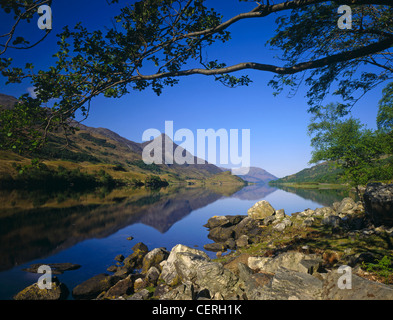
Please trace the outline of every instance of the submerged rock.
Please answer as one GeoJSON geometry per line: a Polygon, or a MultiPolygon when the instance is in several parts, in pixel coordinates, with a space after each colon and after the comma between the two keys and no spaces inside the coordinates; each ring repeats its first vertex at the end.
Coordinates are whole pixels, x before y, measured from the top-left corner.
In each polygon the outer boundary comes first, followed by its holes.
{"type": "Polygon", "coordinates": [[[21,291],[14,296],[14,300],[66,300],[69,294],[69,291],[66,285],[62,283],[61,284],[55,276],[52,280],[52,285],[51,289],[40,289],[37,283],[32,284],[21,291]]]}

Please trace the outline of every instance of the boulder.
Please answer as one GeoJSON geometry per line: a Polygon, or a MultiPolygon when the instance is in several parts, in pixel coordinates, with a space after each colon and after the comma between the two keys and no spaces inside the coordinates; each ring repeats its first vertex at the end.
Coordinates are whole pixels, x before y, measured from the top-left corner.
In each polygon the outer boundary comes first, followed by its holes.
{"type": "Polygon", "coordinates": [[[200,250],[196,249],[180,244],[178,244],[172,248],[168,257],[166,261],[163,265],[161,273],[159,279],[163,281],[168,285],[172,286],[178,284],[179,279],[177,271],[175,267],[174,262],[177,258],[177,253],[182,252],[188,252],[196,254],[201,256],[209,260],[211,260],[206,253],[200,250]]]}
{"type": "Polygon", "coordinates": [[[258,202],[253,206],[249,209],[247,213],[250,218],[255,219],[261,220],[267,217],[275,214],[275,210],[268,201],[264,200],[258,202]]]}
{"type": "Polygon", "coordinates": [[[249,243],[249,237],[247,235],[243,235],[239,237],[236,241],[236,246],[240,248],[241,247],[246,247],[249,243]]]}
{"type": "Polygon", "coordinates": [[[39,289],[37,282],[27,287],[18,293],[12,298],[15,300],[64,300],[69,296],[69,291],[65,284],[59,282],[55,276],[52,280],[52,285],[51,289],[39,289]]]}
{"type": "Polygon", "coordinates": [[[176,254],[176,259],[174,260],[174,264],[180,279],[184,283],[190,282],[196,284],[198,287],[208,289],[212,296],[219,292],[225,297],[232,296],[238,289],[237,285],[238,279],[232,272],[225,268],[220,263],[211,261],[202,256],[188,252],[180,252],[176,254]]]}
{"type": "Polygon", "coordinates": [[[321,222],[321,224],[333,227],[335,228],[340,226],[341,220],[341,218],[339,216],[335,215],[330,215],[328,216],[323,218],[321,222]]]}
{"type": "Polygon", "coordinates": [[[275,213],[275,218],[278,219],[282,219],[286,217],[285,210],[283,209],[278,209],[280,210],[276,210],[275,213]]]}
{"type": "Polygon", "coordinates": [[[248,299],[253,300],[321,300],[322,294],[323,282],[315,277],[309,274],[288,269],[283,267],[279,267],[276,272],[270,283],[266,285],[257,287],[253,291],[249,293],[248,299]]]}
{"type": "Polygon", "coordinates": [[[129,295],[133,293],[133,288],[134,284],[131,275],[119,281],[108,290],[103,296],[104,299],[114,299],[124,295],[129,295]]]}
{"type": "Polygon", "coordinates": [[[210,229],[211,229],[228,224],[229,223],[229,219],[227,217],[223,216],[214,216],[210,218],[209,218],[207,222],[204,226],[210,229]]]}
{"type": "Polygon", "coordinates": [[[348,214],[353,213],[357,206],[355,202],[352,198],[348,197],[346,197],[341,201],[336,210],[337,214],[348,214]]]}
{"type": "Polygon", "coordinates": [[[219,226],[214,228],[209,231],[208,238],[213,240],[217,242],[224,242],[229,239],[234,237],[235,233],[234,232],[234,228],[233,226],[229,227],[223,227],[219,226]]]}
{"type": "Polygon", "coordinates": [[[314,254],[307,254],[295,251],[289,251],[280,254],[274,258],[270,257],[249,257],[248,262],[248,266],[252,269],[257,270],[261,270],[270,273],[274,273],[281,267],[288,269],[306,273],[309,271],[309,267],[301,264],[303,261],[312,260],[314,264],[316,263],[321,264],[323,260],[314,254]]]}
{"type": "Polygon", "coordinates": [[[143,259],[148,252],[148,248],[144,243],[140,242],[133,246],[132,251],[133,249],[133,253],[123,260],[124,266],[126,270],[132,271],[133,269],[137,269],[142,268],[143,259]]]}
{"type": "Polygon", "coordinates": [[[370,217],[376,227],[382,225],[389,227],[393,226],[393,184],[371,183],[367,185],[363,198],[364,198],[364,202],[366,214],[370,217]]]}
{"type": "Polygon", "coordinates": [[[110,276],[106,274],[98,274],[78,285],[72,290],[72,294],[74,299],[87,300],[93,299],[97,297],[101,293],[110,289],[114,285],[116,284],[119,279],[119,277],[114,276],[110,276]]]}
{"type": "Polygon", "coordinates": [[[142,263],[142,273],[146,273],[151,267],[158,267],[162,261],[166,260],[169,256],[169,252],[164,248],[155,248],[144,256],[142,263]]]}
{"type": "Polygon", "coordinates": [[[227,245],[223,243],[219,242],[215,243],[212,243],[206,244],[203,246],[205,250],[211,251],[214,252],[224,252],[226,251],[227,245]]]}
{"type": "Polygon", "coordinates": [[[345,272],[340,274],[337,270],[332,270],[327,276],[324,283],[322,294],[322,299],[327,300],[393,300],[393,287],[380,283],[368,280],[353,274],[350,275],[351,283],[351,288],[346,289],[346,288],[341,289],[338,285],[340,281],[340,277],[346,276],[345,272]]]}

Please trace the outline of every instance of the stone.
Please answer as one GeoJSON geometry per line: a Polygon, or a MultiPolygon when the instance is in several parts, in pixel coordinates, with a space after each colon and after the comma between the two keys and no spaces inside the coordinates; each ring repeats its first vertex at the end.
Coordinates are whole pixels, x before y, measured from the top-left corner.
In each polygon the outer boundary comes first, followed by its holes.
{"type": "Polygon", "coordinates": [[[132,297],[127,298],[127,300],[146,300],[150,298],[151,294],[147,289],[143,289],[130,296],[132,297]]]}
{"type": "Polygon", "coordinates": [[[337,208],[336,210],[337,214],[344,214],[353,213],[353,211],[356,207],[356,203],[355,202],[352,198],[348,197],[347,197],[343,199],[340,204],[337,208]]]}
{"type": "Polygon", "coordinates": [[[144,243],[140,242],[135,245],[132,247],[133,253],[123,260],[124,266],[128,270],[130,270],[142,268],[143,259],[148,252],[148,248],[144,243]]]}
{"type": "Polygon", "coordinates": [[[124,260],[124,256],[121,254],[120,254],[116,256],[114,260],[117,261],[122,262],[124,260]]]}
{"type": "Polygon", "coordinates": [[[247,235],[243,235],[239,237],[236,241],[236,246],[240,248],[242,247],[246,247],[249,243],[249,237],[247,235]]]}
{"type": "Polygon", "coordinates": [[[278,231],[281,232],[286,228],[286,224],[282,222],[280,222],[276,224],[273,226],[273,230],[274,229],[278,231]]]}
{"type": "Polygon", "coordinates": [[[164,248],[155,248],[144,256],[142,263],[142,273],[146,273],[152,266],[158,267],[160,263],[168,258],[169,254],[169,252],[164,248]]]}
{"type": "Polygon", "coordinates": [[[103,295],[103,299],[114,299],[124,295],[129,295],[133,293],[133,280],[130,274],[128,277],[117,282],[115,285],[108,289],[108,291],[103,295]]]}
{"type": "Polygon", "coordinates": [[[373,222],[375,226],[383,225],[387,227],[393,227],[393,184],[371,183],[367,185],[367,186],[363,196],[364,200],[365,210],[366,213],[370,218],[373,222]]]}
{"type": "Polygon", "coordinates": [[[276,219],[282,219],[286,217],[285,212],[285,210],[284,209],[280,209],[275,211],[275,215],[276,219]]]}
{"type": "Polygon", "coordinates": [[[251,292],[248,298],[252,300],[322,300],[322,294],[323,282],[309,274],[288,269],[283,267],[279,267],[276,272],[270,283],[264,286],[260,286],[251,292]]]}
{"type": "Polygon", "coordinates": [[[174,246],[170,252],[168,258],[162,268],[161,274],[159,279],[163,281],[168,285],[172,286],[178,284],[179,279],[177,271],[175,267],[174,262],[177,258],[177,253],[184,252],[188,252],[196,254],[201,256],[208,260],[211,260],[206,253],[200,250],[196,249],[180,244],[174,246]]]}
{"type": "Polygon", "coordinates": [[[69,291],[66,285],[62,283],[61,284],[55,276],[52,280],[52,285],[51,289],[40,289],[37,283],[32,284],[19,292],[12,298],[15,300],[66,300],[69,294],[69,291]]]}
{"type": "Polygon", "coordinates": [[[195,289],[193,284],[191,283],[184,283],[173,289],[161,295],[159,299],[162,300],[194,300],[196,297],[195,289]]]}
{"type": "Polygon", "coordinates": [[[272,223],[276,220],[276,216],[274,215],[270,215],[272,216],[269,216],[263,219],[263,224],[266,226],[272,223]]]}
{"type": "Polygon", "coordinates": [[[312,226],[312,223],[313,225],[315,219],[312,217],[308,217],[303,220],[302,225],[308,227],[312,226]]]}
{"type": "Polygon", "coordinates": [[[307,254],[295,251],[290,251],[279,254],[275,257],[249,257],[248,261],[248,265],[251,269],[255,270],[259,270],[270,273],[275,273],[279,267],[284,267],[287,269],[293,270],[301,272],[308,272],[308,269],[301,265],[301,262],[305,260],[319,260],[321,264],[323,260],[314,254],[307,254]]]}
{"type": "Polygon", "coordinates": [[[156,285],[160,275],[160,272],[158,268],[154,266],[153,266],[147,271],[145,279],[148,283],[154,285],[156,285]]]}
{"type": "Polygon", "coordinates": [[[267,217],[275,214],[275,210],[268,201],[264,200],[258,202],[247,211],[248,216],[252,218],[253,219],[259,219],[261,220],[267,217]]]}
{"type": "Polygon", "coordinates": [[[217,228],[215,227],[223,226],[229,223],[229,219],[225,216],[214,216],[210,218],[209,218],[207,222],[204,226],[210,229],[217,228]]]}
{"type": "Polygon", "coordinates": [[[335,228],[340,226],[341,220],[341,218],[339,216],[335,215],[329,215],[331,216],[324,217],[321,222],[321,224],[333,227],[335,228]]]}
{"type": "Polygon", "coordinates": [[[206,244],[203,246],[205,250],[211,251],[214,252],[222,252],[226,251],[227,245],[220,242],[216,243],[212,243],[206,244]]]}
{"type": "Polygon", "coordinates": [[[327,300],[393,300],[393,288],[387,285],[365,279],[355,274],[351,273],[351,289],[340,289],[338,284],[341,283],[340,277],[345,276],[346,273],[340,273],[336,270],[332,270],[327,276],[324,283],[323,288],[322,295],[322,299],[327,300]]]}
{"type": "Polygon", "coordinates": [[[96,298],[100,293],[109,289],[114,285],[115,285],[119,278],[115,276],[111,276],[104,274],[99,274],[88,279],[75,287],[72,291],[72,295],[75,299],[88,300],[96,298]]]}
{"type": "Polygon", "coordinates": [[[233,238],[234,236],[234,231],[233,227],[222,227],[218,226],[210,230],[209,235],[208,233],[208,238],[213,240],[217,242],[224,242],[230,238],[233,238]]]}

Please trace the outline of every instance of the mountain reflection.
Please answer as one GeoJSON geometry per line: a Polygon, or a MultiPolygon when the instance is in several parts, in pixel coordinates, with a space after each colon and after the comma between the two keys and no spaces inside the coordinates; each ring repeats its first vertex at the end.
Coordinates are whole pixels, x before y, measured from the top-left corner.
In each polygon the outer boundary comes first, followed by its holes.
{"type": "Polygon", "coordinates": [[[63,194],[49,195],[25,192],[21,193],[16,191],[0,193],[0,239],[1,243],[0,252],[0,271],[6,270],[29,261],[56,253],[87,239],[96,238],[104,238],[127,226],[137,223],[141,223],[151,226],[164,234],[174,224],[195,210],[205,206],[225,196],[229,196],[239,190],[242,186],[216,186],[205,188],[193,188],[183,187],[162,189],[158,191],[152,191],[144,189],[128,189],[114,190],[110,192],[104,190],[86,194],[63,194]]]}

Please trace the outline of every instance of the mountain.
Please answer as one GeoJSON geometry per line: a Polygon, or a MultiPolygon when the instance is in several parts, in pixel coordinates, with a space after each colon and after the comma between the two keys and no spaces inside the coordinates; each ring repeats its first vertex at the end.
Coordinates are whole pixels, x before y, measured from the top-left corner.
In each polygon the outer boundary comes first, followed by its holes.
{"type": "MultiPolygon", "coordinates": [[[[273,175],[265,170],[261,168],[255,167],[250,167],[250,169],[247,175],[239,175],[243,180],[248,182],[255,183],[267,183],[270,181],[275,180],[278,178],[273,175]]],[[[230,169],[225,168],[221,168],[221,170],[226,171],[230,171],[230,169]]]]}
{"type": "MultiPolygon", "coordinates": [[[[142,157],[143,149],[153,141],[140,143],[129,140],[106,128],[94,128],[72,121],[71,126],[78,128],[75,134],[71,134],[66,137],[62,131],[49,134],[47,143],[38,154],[32,154],[30,158],[37,157],[46,161],[47,165],[54,167],[62,166],[68,169],[79,168],[88,173],[96,173],[102,169],[116,179],[136,180],[143,180],[148,176],[153,174],[170,181],[208,180],[214,183],[222,182],[245,183],[240,178],[233,176],[222,175],[222,170],[216,166],[205,161],[200,165],[198,159],[179,146],[163,134],[155,139],[161,139],[163,149],[162,153],[163,161],[166,150],[164,140],[168,139],[169,146],[173,146],[169,149],[181,151],[182,155],[194,159],[194,164],[164,164],[154,164],[148,165],[143,162],[142,157]],[[215,179],[211,178],[217,175],[215,179]]],[[[0,172],[13,172],[11,160],[23,161],[19,156],[10,152],[0,151],[0,164],[0,172]]],[[[0,94],[0,104],[9,109],[17,102],[16,98],[2,94],[0,94]]],[[[25,157],[24,162],[28,163],[29,159],[25,157]]]]}

